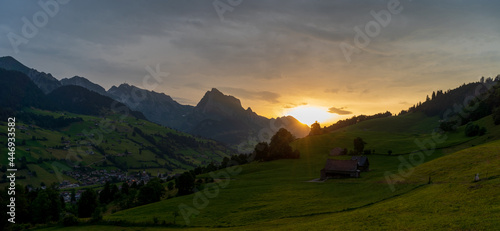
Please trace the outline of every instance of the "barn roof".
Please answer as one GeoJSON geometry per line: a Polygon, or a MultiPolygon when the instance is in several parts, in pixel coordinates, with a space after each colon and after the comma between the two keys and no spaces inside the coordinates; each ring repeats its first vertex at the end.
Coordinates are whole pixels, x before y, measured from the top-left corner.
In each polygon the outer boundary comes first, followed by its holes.
{"type": "Polygon", "coordinates": [[[328,159],[325,165],[325,168],[323,168],[327,171],[344,171],[348,172],[353,171],[357,171],[357,167],[358,161],[356,160],[338,160],[328,159]]]}
{"type": "Polygon", "coordinates": [[[353,160],[357,160],[359,165],[361,166],[365,166],[368,162],[368,158],[365,156],[354,156],[350,159],[353,160]]]}

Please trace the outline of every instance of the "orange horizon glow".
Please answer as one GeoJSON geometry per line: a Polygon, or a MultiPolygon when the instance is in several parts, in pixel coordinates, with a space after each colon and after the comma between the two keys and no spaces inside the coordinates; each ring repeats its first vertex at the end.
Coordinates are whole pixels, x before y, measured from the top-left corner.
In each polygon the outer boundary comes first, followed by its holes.
{"type": "Polygon", "coordinates": [[[317,121],[318,123],[322,124],[331,124],[335,122],[340,119],[340,116],[336,114],[328,112],[328,110],[326,107],[306,105],[302,105],[304,106],[299,106],[285,110],[282,115],[285,116],[292,116],[300,122],[309,126],[317,121]]]}

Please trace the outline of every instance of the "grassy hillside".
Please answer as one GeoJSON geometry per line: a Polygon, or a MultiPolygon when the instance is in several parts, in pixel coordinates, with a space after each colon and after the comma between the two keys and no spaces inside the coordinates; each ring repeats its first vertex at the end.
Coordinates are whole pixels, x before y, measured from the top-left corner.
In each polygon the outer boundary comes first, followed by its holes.
{"type": "Polygon", "coordinates": [[[433,183],[429,185],[425,185],[400,196],[389,199],[363,208],[341,213],[277,220],[263,224],[259,227],[279,228],[279,230],[302,229],[354,230],[373,229],[392,230],[435,230],[439,229],[454,230],[496,230],[500,224],[498,218],[500,214],[500,196],[497,190],[500,185],[500,157],[497,152],[500,148],[500,142],[496,141],[480,146],[466,149],[426,163],[415,168],[413,173],[405,183],[416,185],[427,179],[427,175],[432,175],[433,183]],[[482,180],[474,184],[473,180],[476,173],[480,173],[482,180]]]}
{"type": "Polygon", "coordinates": [[[340,130],[355,131],[379,131],[393,133],[411,133],[415,134],[428,133],[434,129],[439,126],[439,119],[437,116],[433,117],[429,117],[421,113],[410,113],[395,117],[395,116],[376,119],[368,120],[345,128],[340,130]]]}
{"type": "MultiPolygon", "coordinates": [[[[423,158],[423,163],[413,168],[403,177],[398,169],[403,159],[408,160],[421,150],[415,141],[423,142],[431,137],[432,129],[426,133],[424,129],[415,130],[419,115],[409,115],[367,121],[334,133],[297,140],[293,145],[302,152],[299,160],[283,160],[261,163],[253,163],[241,166],[241,172],[230,176],[230,180],[219,176],[219,182],[208,186],[214,196],[203,200],[202,192],[187,196],[174,198],[108,215],[104,219],[108,221],[122,221],[134,222],[143,230],[160,230],[166,227],[155,227],[153,220],[169,223],[174,223],[174,212],[179,210],[179,205],[188,206],[197,210],[196,214],[183,219],[182,215],[176,218],[177,225],[187,225],[184,230],[306,230],[448,230],[492,230],[500,225],[496,218],[500,215],[500,198],[497,190],[500,185],[500,158],[498,154],[500,141],[494,141],[500,133],[499,127],[494,125],[490,116],[475,123],[488,126],[487,134],[480,137],[465,137],[463,128],[450,134],[423,158]],[[368,144],[366,148],[375,149],[378,154],[369,156],[371,172],[362,172],[361,178],[332,179],[323,183],[307,182],[320,176],[319,172],[326,160],[330,149],[336,147],[352,148],[353,138],[361,136],[368,144]],[[392,127],[408,124],[409,131],[392,127]],[[480,173],[481,181],[473,182],[475,173],[480,173]],[[392,157],[385,154],[388,149],[394,150],[392,157]],[[387,176],[398,181],[391,181],[388,185],[387,176]],[[430,175],[433,183],[427,183],[430,175]]],[[[115,230],[113,226],[83,226],[76,228],[72,227],[66,230],[115,230]]],[[[436,121],[432,118],[424,121],[423,127],[432,128],[436,121]]],[[[121,226],[119,230],[135,230],[139,227],[126,228],[121,226]]],[[[224,170],[215,175],[223,175],[224,170]]]]}
{"type": "MultiPolygon", "coordinates": [[[[426,163],[414,168],[414,175],[410,178],[408,183],[416,187],[403,193],[397,193],[383,200],[357,207],[352,207],[344,211],[334,211],[319,213],[308,213],[291,216],[286,214],[295,213],[289,208],[302,200],[308,200],[307,208],[313,208],[322,207],[325,202],[332,206],[337,206],[330,201],[339,194],[319,195],[316,201],[305,195],[286,202],[280,201],[286,209],[276,214],[262,214],[266,219],[256,217],[257,223],[249,224],[242,227],[214,228],[209,230],[337,230],[496,230],[500,224],[497,218],[500,216],[500,196],[497,190],[500,185],[500,159],[497,153],[500,148],[500,140],[480,146],[466,149],[426,163]],[[433,173],[433,184],[420,184],[420,176],[433,173]],[[482,180],[478,182],[473,182],[474,173],[480,173],[482,180]],[[464,160],[470,159],[474,157],[473,167],[464,160]]],[[[345,200],[345,197],[351,197],[355,198],[367,194],[378,195],[380,191],[366,190],[370,192],[360,192],[358,187],[351,187],[347,194],[353,194],[357,196],[344,196],[336,199],[340,203],[353,205],[353,201],[345,200]]],[[[66,230],[116,230],[109,226],[84,226],[77,228],[71,228],[66,230]]],[[[164,230],[166,228],[150,227],[141,227],[141,230],[164,230]]],[[[121,226],[119,230],[136,230],[137,227],[126,228],[121,226]]],[[[208,230],[201,228],[187,228],[182,230],[208,230]]],[[[132,215],[129,211],[130,219],[137,219],[138,214],[132,215]]],[[[233,208],[232,212],[242,213],[233,208]]],[[[342,187],[342,183],[334,183],[342,187]]],[[[322,189],[324,184],[319,184],[322,189]]],[[[247,213],[248,216],[256,215],[247,213]]],[[[232,205],[236,208],[242,207],[232,205]]]]}
{"type": "MultiPolygon", "coordinates": [[[[128,170],[130,173],[145,170],[155,176],[159,172],[163,174],[179,173],[198,165],[205,165],[211,162],[218,162],[232,153],[218,142],[195,137],[146,121],[119,115],[111,115],[104,117],[100,117],[61,112],[56,112],[34,109],[28,109],[24,111],[36,115],[68,118],[79,117],[84,120],[64,127],[55,129],[44,128],[32,123],[26,123],[18,120],[16,124],[16,160],[17,168],[21,169],[23,162],[26,167],[18,172],[18,183],[38,187],[42,181],[47,185],[62,181],[55,175],[59,172],[72,171],[74,166],[89,167],[93,169],[120,170],[128,170]],[[141,130],[141,135],[136,131],[141,130]]],[[[7,129],[6,121],[1,121],[0,126],[0,136],[5,137],[7,129]]],[[[6,154],[6,139],[0,139],[1,151],[6,154]]],[[[61,179],[76,182],[77,180],[63,174],[61,179]]],[[[7,157],[0,159],[0,165],[6,165],[8,161],[7,157]]],[[[3,182],[0,187],[6,186],[3,182]]]]}

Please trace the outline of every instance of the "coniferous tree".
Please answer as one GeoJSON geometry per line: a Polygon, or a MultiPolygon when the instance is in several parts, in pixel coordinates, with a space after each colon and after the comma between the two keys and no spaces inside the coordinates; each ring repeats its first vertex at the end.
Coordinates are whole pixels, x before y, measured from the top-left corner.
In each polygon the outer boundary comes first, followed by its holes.
{"type": "Polygon", "coordinates": [[[71,192],[71,199],[70,199],[72,203],[76,202],[76,194],[75,189],[72,189],[71,192]]]}
{"type": "Polygon", "coordinates": [[[47,190],[40,190],[37,195],[35,199],[32,203],[32,217],[33,223],[44,223],[50,220],[50,213],[46,211],[50,206],[50,202],[49,197],[46,191],[47,190]]]}
{"type": "Polygon", "coordinates": [[[46,189],[49,200],[50,205],[46,212],[50,214],[49,215],[50,221],[59,221],[62,210],[62,206],[64,203],[64,199],[62,199],[55,183],[53,183],[50,187],[46,189]]]}
{"type": "Polygon", "coordinates": [[[110,199],[109,201],[111,202],[119,192],[119,190],[117,186],[115,185],[117,184],[113,184],[111,187],[110,194],[110,199]]]}
{"type": "Polygon", "coordinates": [[[78,203],[78,215],[81,219],[82,218],[90,217],[97,207],[98,205],[97,200],[97,196],[96,192],[92,189],[86,189],[82,194],[80,199],[78,203]]]}
{"type": "Polygon", "coordinates": [[[101,204],[106,204],[110,202],[111,198],[111,189],[110,182],[106,182],[104,187],[99,194],[99,200],[101,204]]]}
{"type": "Polygon", "coordinates": [[[127,182],[124,182],[121,187],[121,193],[125,195],[128,195],[129,193],[129,188],[130,188],[127,182]]]}

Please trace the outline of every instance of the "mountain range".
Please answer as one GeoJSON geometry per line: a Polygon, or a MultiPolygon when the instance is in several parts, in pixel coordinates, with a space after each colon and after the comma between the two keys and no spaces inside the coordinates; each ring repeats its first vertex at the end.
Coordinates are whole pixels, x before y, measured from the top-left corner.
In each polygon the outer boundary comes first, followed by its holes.
{"type": "Polygon", "coordinates": [[[8,70],[15,70],[20,72],[26,75],[46,94],[63,85],[55,78],[49,73],[40,72],[35,69],[26,66],[18,61],[12,57],[7,56],[0,58],[0,68],[8,70]]]}
{"type": "MultiPolygon", "coordinates": [[[[17,71],[26,75],[45,94],[53,95],[55,91],[62,101],[66,94],[70,93],[77,88],[67,88],[71,86],[80,86],[90,91],[88,92],[79,91],[79,100],[84,100],[86,94],[91,94],[95,98],[94,92],[113,100],[103,100],[108,102],[117,101],[124,104],[131,110],[141,112],[148,120],[177,130],[223,142],[230,145],[238,145],[267,140],[281,127],[285,127],[299,138],[306,136],[310,130],[308,126],[301,123],[293,117],[289,116],[270,119],[259,115],[250,108],[244,109],[241,104],[240,100],[232,96],[224,94],[215,88],[208,91],[196,106],[182,105],[166,94],[148,90],[124,83],[118,86],[113,86],[107,91],[101,86],[77,75],[71,78],[64,78],[59,81],[49,73],[40,72],[33,68],[29,68],[12,57],[0,57],[0,68],[17,71]]],[[[70,102],[66,102],[68,107],[70,102]]]]}

